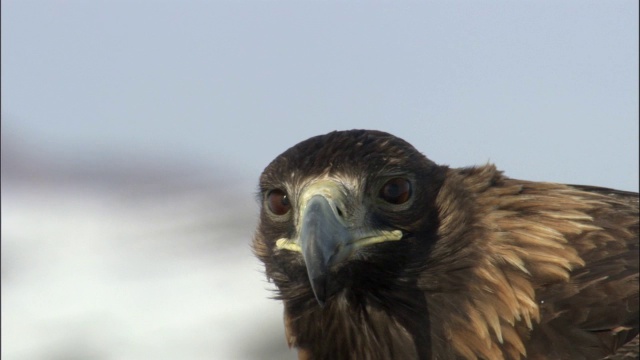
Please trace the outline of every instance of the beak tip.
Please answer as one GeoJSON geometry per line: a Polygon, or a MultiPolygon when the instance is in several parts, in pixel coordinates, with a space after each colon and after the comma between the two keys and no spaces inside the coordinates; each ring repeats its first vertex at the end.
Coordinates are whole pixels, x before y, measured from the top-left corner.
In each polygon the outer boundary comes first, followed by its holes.
{"type": "Polygon", "coordinates": [[[320,307],[324,309],[326,297],[326,276],[322,276],[311,280],[312,290],[317,301],[320,307]]]}

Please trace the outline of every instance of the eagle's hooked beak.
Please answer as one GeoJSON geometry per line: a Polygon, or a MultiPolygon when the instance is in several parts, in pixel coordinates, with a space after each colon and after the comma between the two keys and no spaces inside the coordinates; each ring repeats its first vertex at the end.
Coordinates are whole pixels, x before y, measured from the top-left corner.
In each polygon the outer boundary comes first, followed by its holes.
{"type": "Polygon", "coordinates": [[[315,195],[309,201],[303,216],[301,220],[302,224],[300,232],[300,244],[312,289],[318,302],[322,307],[326,298],[327,282],[330,270],[332,266],[344,260],[351,252],[353,236],[335,212],[332,201],[321,195],[315,195]]]}
{"type": "Polygon", "coordinates": [[[398,240],[402,239],[402,232],[398,230],[389,231],[368,229],[363,230],[363,226],[349,226],[346,218],[350,216],[346,212],[346,190],[340,185],[333,181],[325,180],[309,185],[301,195],[298,222],[299,236],[296,242],[288,239],[280,239],[276,244],[278,248],[302,252],[311,286],[318,303],[323,306],[328,295],[327,290],[332,268],[348,259],[358,248],[383,241],[398,240]]]}

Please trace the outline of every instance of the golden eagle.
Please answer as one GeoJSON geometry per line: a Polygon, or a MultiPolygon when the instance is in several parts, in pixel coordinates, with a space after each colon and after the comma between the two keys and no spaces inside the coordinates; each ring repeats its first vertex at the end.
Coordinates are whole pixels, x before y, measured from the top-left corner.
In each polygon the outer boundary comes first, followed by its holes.
{"type": "Polygon", "coordinates": [[[283,301],[287,344],[298,349],[299,359],[569,359],[638,358],[639,305],[638,294],[638,258],[639,194],[597,187],[526,181],[508,178],[492,165],[454,169],[432,162],[404,140],[384,132],[365,130],[335,131],[311,138],[286,150],[265,168],[259,181],[260,220],[252,246],[256,256],[264,263],[267,277],[277,285],[277,298],[283,301]]]}

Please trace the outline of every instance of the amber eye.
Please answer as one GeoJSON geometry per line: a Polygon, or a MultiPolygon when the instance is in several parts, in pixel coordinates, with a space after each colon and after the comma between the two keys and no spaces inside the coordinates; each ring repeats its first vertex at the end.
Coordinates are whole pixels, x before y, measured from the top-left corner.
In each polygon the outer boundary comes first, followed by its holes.
{"type": "Polygon", "coordinates": [[[267,200],[269,209],[276,215],[283,215],[287,213],[291,207],[290,202],[288,196],[284,191],[276,189],[269,192],[267,200]]]}
{"type": "Polygon", "coordinates": [[[411,183],[407,179],[401,178],[394,178],[387,181],[380,190],[379,196],[384,200],[389,203],[394,204],[402,204],[408,201],[412,194],[411,183]]]}

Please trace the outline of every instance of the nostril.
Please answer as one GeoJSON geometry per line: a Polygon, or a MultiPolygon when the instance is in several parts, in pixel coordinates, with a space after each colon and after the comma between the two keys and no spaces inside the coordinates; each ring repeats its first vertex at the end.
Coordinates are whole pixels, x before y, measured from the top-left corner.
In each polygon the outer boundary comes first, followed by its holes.
{"type": "Polygon", "coordinates": [[[339,208],[341,207],[336,207],[337,211],[337,214],[341,217],[343,217],[343,213],[341,209],[339,208]]]}

